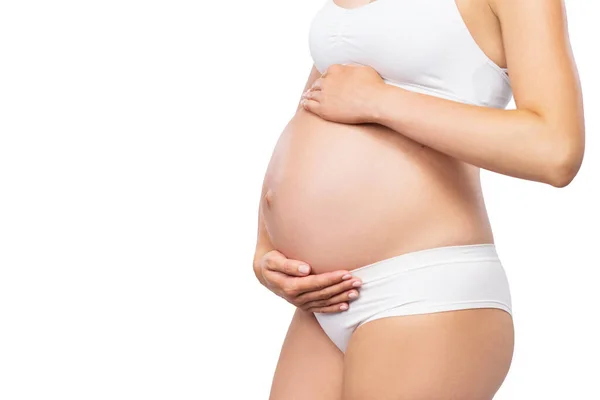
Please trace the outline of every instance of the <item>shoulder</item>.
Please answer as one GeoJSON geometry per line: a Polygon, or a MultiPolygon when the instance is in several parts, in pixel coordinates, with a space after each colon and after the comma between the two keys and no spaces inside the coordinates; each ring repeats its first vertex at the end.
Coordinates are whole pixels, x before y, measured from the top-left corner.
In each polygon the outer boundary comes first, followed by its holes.
{"type": "Polygon", "coordinates": [[[532,18],[548,16],[552,14],[556,17],[559,17],[565,14],[565,7],[564,0],[490,0],[486,0],[490,8],[499,19],[506,18],[516,13],[520,14],[523,18],[532,18]]]}

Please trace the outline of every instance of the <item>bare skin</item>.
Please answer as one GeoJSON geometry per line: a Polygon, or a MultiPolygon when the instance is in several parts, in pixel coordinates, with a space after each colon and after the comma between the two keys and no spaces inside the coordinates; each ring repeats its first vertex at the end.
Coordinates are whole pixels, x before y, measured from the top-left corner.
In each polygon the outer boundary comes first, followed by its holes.
{"type": "Polygon", "coordinates": [[[283,344],[271,387],[270,400],[342,400],[344,360],[341,352],[326,335],[320,327],[314,316],[314,314],[300,309],[296,309],[283,344]]]}
{"type": "MultiPolygon", "coordinates": [[[[258,261],[273,248],[291,260],[309,264],[312,275],[288,279],[306,279],[323,274],[340,273],[405,252],[445,245],[494,242],[479,183],[479,168],[562,187],[567,185],[577,173],[583,156],[583,116],[580,90],[565,27],[561,0],[455,0],[465,22],[478,45],[497,65],[509,68],[517,110],[486,109],[384,86],[367,67],[336,66],[324,77],[313,67],[305,88],[307,95],[281,136],[266,173],[261,204],[255,271],[266,270],[258,261]],[[367,99],[372,108],[363,111],[355,101],[367,99]],[[352,79],[352,85],[342,85],[346,79],[352,79]]],[[[353,333],[345,356],[329,342],[312,314],[300,309],[295,313],[287,335],[273,381],[270,400],[312,399],[491,400],[509,371],[514,345],[514,329],[511,315],[499,309],[470,309],[418,315],[385,318],[365,323],[353,333]]],[[[290,280],[281,280],[274,291],[289,287],[283,293],[294,301],[303,293],[311,293],[310,284],[297,291],[289,291],[290,280]]],[[[352,8],[367,4],[369,0],[334,0],[341,7],[352,8]]],[[[282,260],[273,269],[283,271],[282,260]]]]}
{"type": "Polygon", "coordinates": [[[403,400],[491,400],[507,375],[512,359],[514,344],[513,322],[509,314],[499,309],[469,309],[456,311],[378,319],[360,326],[351,337],[344,361],[342,400],[384,399],[403,400]]]}
{"type": "Polygon", "coordinates": [[[263,204],[270,201],[266,193],[266,186],[263,185],[258,217],[257,243],[253,263],[254,274],[262,285],[295,306],[303,310],[311,312],[330,313],[344,311],[348,309],[350,301],[357,298],[359,289],[362,284],[361,280],[352,276],[348,270],[338,270],[316,274],[312,273],[310,265],[303,261],[290,259],[276,249],[272,244],[264,223],[263,210],[263,204]]]}

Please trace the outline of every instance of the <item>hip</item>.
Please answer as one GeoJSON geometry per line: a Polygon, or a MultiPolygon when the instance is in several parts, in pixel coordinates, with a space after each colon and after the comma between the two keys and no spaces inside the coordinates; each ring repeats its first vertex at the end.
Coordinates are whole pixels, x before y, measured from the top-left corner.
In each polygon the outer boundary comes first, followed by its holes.
{"type": "Polygon", "coordinates": [[[481,244],[436,247],[407,253],[354,269],[351,273],[363,281],[359,297],[350,303],[349,309],[343,312],[328,314],[315,313],[316,318],[326,333],[343,352],[349,339],[356,328],[371,321],[388,317],[435,313],[478,308],[493,308],[502,310],[512,316],[512,303],[509,282],[502,263],[493,243],[479,243],[481,244]]]}

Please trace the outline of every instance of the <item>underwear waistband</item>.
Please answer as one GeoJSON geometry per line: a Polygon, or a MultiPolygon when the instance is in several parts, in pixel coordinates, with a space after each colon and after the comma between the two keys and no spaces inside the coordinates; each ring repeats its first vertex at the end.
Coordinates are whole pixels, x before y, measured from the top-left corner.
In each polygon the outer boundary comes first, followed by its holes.
{"type": "Polygon", "coordinates": [[[456,245],[437,247],[414,251],[378,261],[349,271],[352,275],[358,277],[365,283],[371,280],[381,278],[406,271],[429,266],[455,263],[470,262],[484,262],[495,261],[501,263],[494,243],[483,243],[481,244],[456,245]]]}

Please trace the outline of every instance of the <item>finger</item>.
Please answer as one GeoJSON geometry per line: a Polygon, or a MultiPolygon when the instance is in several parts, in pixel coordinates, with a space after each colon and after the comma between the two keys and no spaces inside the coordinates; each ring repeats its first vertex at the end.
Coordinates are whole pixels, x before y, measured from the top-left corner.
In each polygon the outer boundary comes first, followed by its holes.
{"type": "Polygon", "coordinates": [[[303,99],[301,102],[302,107],[306,110],[315,114],[319,115],[319,105],[320,103],[314,100],[310,99],[303,99]]]}
{"type": "Polygon", "coordinates": [[[290,278],[291,279],[289,275],[283,273],[278,271],[274,271],[263,267],[262,271],[262,275],[266,282],[269,287],[282,288],[286,285],[290,278]]]}
{"type": "Polygon", "coordinates": [[[297,291],[299,295],[306,292],[318,291],[352,278],[352,275],[346,270],[338,270],[340,271],[327,272],[303,277],[295,278],[293,282],[295,291],[297,291]]]}
{"type": "Polygon", "coordinates": [[[273,271],[284,272],[280,270],[281,266],[287,259],[283,254],[276,250],[271,250],[263,256],[262,260],[264,264],[266,269],[273,271]]]}
{"type": "Polygon", "coordinates": [[[288,275],[293,276],[300,277],[307,276],[311,270],[310,266],[306,263],[298,260],[286,259],[282,264],[278,266],[278,270],[288,275]]]}
{"type": "Polygon", "coordinates": [[[314,96],[315,93],[321,93],[321,90],[313,90],[312,88],[308,88],[301,96],[301,100],[302,99],[308,98],[306,97],[310,95],[309,94],[312,96],[314,96]]]}
{"type": "Polygon", "coordinates": [[[352,301],[358,298],[359,294],[358,290],[350,290],[337,295],[329,299],[312,301],[303,305],[303,307],[309,308],[320,308],[338,304],[352,301]]]}
{"type": "Polygon", "coordinates": [[[310,266],[306,263],[302,261],[294,260],[285,257],[284,255],[277,251],[271,251],[263,257],[266,269],[292,276],[307,276],[310,272],[310,266]]]}
{"type": "Polygon", "coordinates": [[[318,90],[309,90],[304,94],[303,98],[317,101],[320,101],[320,99],[322,95],[322,91],[318,90]]]}
{"type": "Polygon", "coordinates": [[[272,250],[263,256],[266,268],[271,271],[276,271],[288,275],[301,277],[309,274],[311,269],[309,265],[305,262],[286,258],[283,254],[276,250],[272,250]]]}
{"type": "Polygon", "coordinates": [[[297,300],[302,304],[318,300],[325,300],[330,299],[335,296],[344,292],[348,291],[352,289],[356,289],[360,288],[362,284],[361,280],[357,278],[353,278],[327,287],[321,290],[305,292],[298,296],[297,300]]]}
{"type": "Polygon", "coordinates": [[[327,313],[333,313],[342,312],[348,310],[349,306],[345,303],[341,303],[343,304],[338,304],[330,306],[324,307],[319,307],[305,310],[310,312],[327,313]]]}

